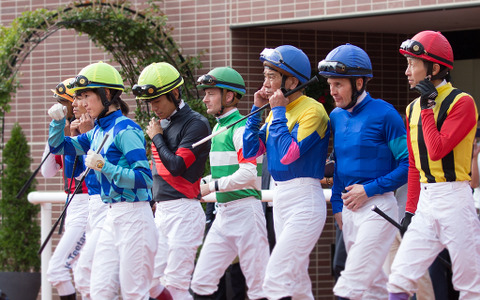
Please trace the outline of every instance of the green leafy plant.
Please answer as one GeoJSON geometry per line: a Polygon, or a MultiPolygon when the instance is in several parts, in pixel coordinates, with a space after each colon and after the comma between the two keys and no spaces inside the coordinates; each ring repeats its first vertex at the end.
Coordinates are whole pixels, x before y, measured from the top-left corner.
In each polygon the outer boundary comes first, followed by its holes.
{"type": "Polygon", "coordinates": [[[37,253],[39,247],[40,235],[40,227],[37,221],[37,216],[39,212],[39,207],[28,202],[27,198],[28,192],[34,191],[36,182],[32,182],[29,188],[19,200],[16,196],[25,182],[25,179],[31,177],[30,164],[31,166],[30,149],[27,140],[20,126],[16,123],[11,132],[11,139],[6,143],[3,153],[3,159],[5,166],[4,172],[1,178],[2,197],[0,201],[0,214],[1,218],[0,229],[0,270],[5,271],[22,272],[39,271],[40,267],[40,258],[37,253]]]}

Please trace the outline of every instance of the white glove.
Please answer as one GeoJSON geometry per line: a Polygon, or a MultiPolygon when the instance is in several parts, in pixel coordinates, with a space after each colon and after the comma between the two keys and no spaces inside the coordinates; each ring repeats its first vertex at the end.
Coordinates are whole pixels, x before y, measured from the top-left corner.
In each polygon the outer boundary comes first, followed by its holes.
{"type": "Polygon", "coordinates": [[[65,116],[67,112],[67,107],[66,107],[59,103],[55,103],[48,111],[48,113],[51,118],[57,121],[59,121],[66,117],[65,116]]]}
{"type": "Polygon", "coordinates": [[[101,171],[105,163],[105,161],[102,155],[98,154],[91,150],[89,150],[87,154],[87,156],[85,160],[85,165],[90,168],[99,171],[101,171]]]}

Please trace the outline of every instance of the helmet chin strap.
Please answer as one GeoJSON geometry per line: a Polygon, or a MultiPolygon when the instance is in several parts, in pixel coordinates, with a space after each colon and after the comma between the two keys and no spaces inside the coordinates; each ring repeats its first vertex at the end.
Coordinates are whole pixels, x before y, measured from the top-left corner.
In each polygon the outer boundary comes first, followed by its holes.
{"type": "Polygon", "coordinates": [[[111,104],[116,102],[116,100],[119,96],[121,93],[121,91],[116,90],[113,95],[111,100],[110,101],[108,100],[106,95],[105,88],[99,88],[98,91],[99,94],[104,108],[97,118],[98,119],[100,119],[106,116],[110,106],[111,104]]]}
{"type": "Polygon", "coordinates": [[[347,110],[353,107],[354,107],[357,102],[358,98],[363,92],[365,88],[365,79],[363,82],[360,91],[357,90],[356,85],[356,81],[357,77],[352,77],[350,78],[352,89],[352,101],[345,107],[342,109],[347,110]]]}
{"type": "Polygon", "coordinates": [[[215,112],[215,117],[220,117],[222,115],[225,108],[226,98],[227,94],[227,90],[226,89],[222,89],[222,93],[221,106],[220,110],[216,113],[215,112]]]}

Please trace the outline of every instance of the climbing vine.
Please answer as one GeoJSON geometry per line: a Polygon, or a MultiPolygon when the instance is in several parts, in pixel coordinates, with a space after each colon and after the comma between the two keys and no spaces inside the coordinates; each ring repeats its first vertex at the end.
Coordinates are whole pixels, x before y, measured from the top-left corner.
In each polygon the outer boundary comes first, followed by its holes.
{"type": "MultiPolygon", "coordinates": [[[[67,6],[60,7],[56,10],[39,9],[25,12],[11,23],[9,27],[0,26],[0,116],[2,120],[10,108],[9,104],[12,96],[19,86],[17,75],[20,66],[38,44],[60,29],[73,29],[79,34],[87,34],[89,38],[96,46],[105,49],[121,67],[120,71],[124,81],[128,85],[133,86],[137,80],[139,74],[143,68],[153,62],[168,62],[177,68],[184,77],[185,85],[183,97],[192,108],[206,115],[204,107],[199,99],[193,76],[193,71],[201,67],[200,56],[186,57],[181,54],[180,48],[172,38],[172,28],[166,24],[167,17],[153,1],[148,1],[142,10],[133,10],[128,2],[119,0],[103,1],[75,1],[67,6]]],[[[141,101],[137,101],[136,114],[136,120],[140,125],[144,126],[151,116],[148,108],[141,101]]],[[[1,146],[3,147],[4,126],[1,124],[1,146]]]]}

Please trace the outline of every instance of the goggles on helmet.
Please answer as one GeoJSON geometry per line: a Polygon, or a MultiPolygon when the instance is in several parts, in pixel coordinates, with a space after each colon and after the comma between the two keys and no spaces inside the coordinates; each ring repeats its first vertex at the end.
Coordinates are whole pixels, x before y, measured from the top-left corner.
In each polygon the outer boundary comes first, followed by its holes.
{"type": "Polygon", "coordinates": [[[401,43],[400,49],[407,51],[415,55],[427,54],[423,46],[420,42],[414,40],[408,39],[401,43]]]}
{"type": "Polygon", "coordinates": [[[371,74],[372,70],[358,67],[356,68],[349,67],[344,64],[344,63],[336,61],[329,61],[323,60],[319,62],[318,67],[319,72],[327,72],[339,74],[344,75],[367,75],[371,74]]]}
{"type": "Polygon", "coordinates": [[[123,85],[119,84],[107,84],[88,80],[87,76],[81,75],[77,75],[74,79],[70,81],[70,82],[67,86],[69,89],[83,87],[88,87],[88,86],[93,84],[95,85],[99,85],[107,87],[116,87],[123,88],[123,85]]]}
{"type": "Polygon", "coordinates": [[[66,91],[66,87],[63,82],[60,82],[56,87],[56,89],[55,89],[58,95],[62,95],[66,94],[68,95],[66,91]]]}
{"type": "Polygon", "coordinates": [[[264,49],[260,54],[260,58],[272,63],[276,65],[280,65],[282,64],[286,66],[296,74],[301,77],[305,79],[310,80],[309,79],[289,65],[283,60],[283,56],[282,55],[278,50],[270,48],[264,48],[264,49]]]}
{"type": "Polygon", "coordinates": [[[176,85],[182,81],[182,77],[180,75],[178,78],[162,87],[155,87],[157,86],[151,84],[141,85],[135,84],[132,88],[132,93],[137,97],[151,97],[159,95],[159,96],[167,93],[171,91],[176,85]]]}
{"type": "Polygon", "coordinates": [[[221,87],[230,87],[239,88],[244,90],[245,86],[238,84],[230,82],[221,81],[217,80],[214,76],[209,74],[205,74],[205,75],[200,76],[197,81],[197,85],[205,85],[212,86],[221,85],[221,87]]]}
{"type": "Polygon", "coordinates": [[[408,39],[401,43],[400,49],[410,53],[414,55],[419,56],[423,55],[428,56],[434,59],[447,64],[451,66],[453,62],[446,59],[437,55],[427,52],[424,47],[420,42],[414,40],[408,39]]]}
{"type": "Polygon", "coordinates": [[[135,96],[142,97],[148,97],[156,95],[159,90],[161,90],[161,88],[158,88],[153,85],[149,84],[147,85],[143,85],[141,86],[136,84],[132,87],[132,91],[135,96]]]}
{"type": "Polygon", "coordinates": [[[200,76],[197,81],[197,85],[209,85],[214,86],[218,82],[214,76],[207,74],[200,76]]]}

